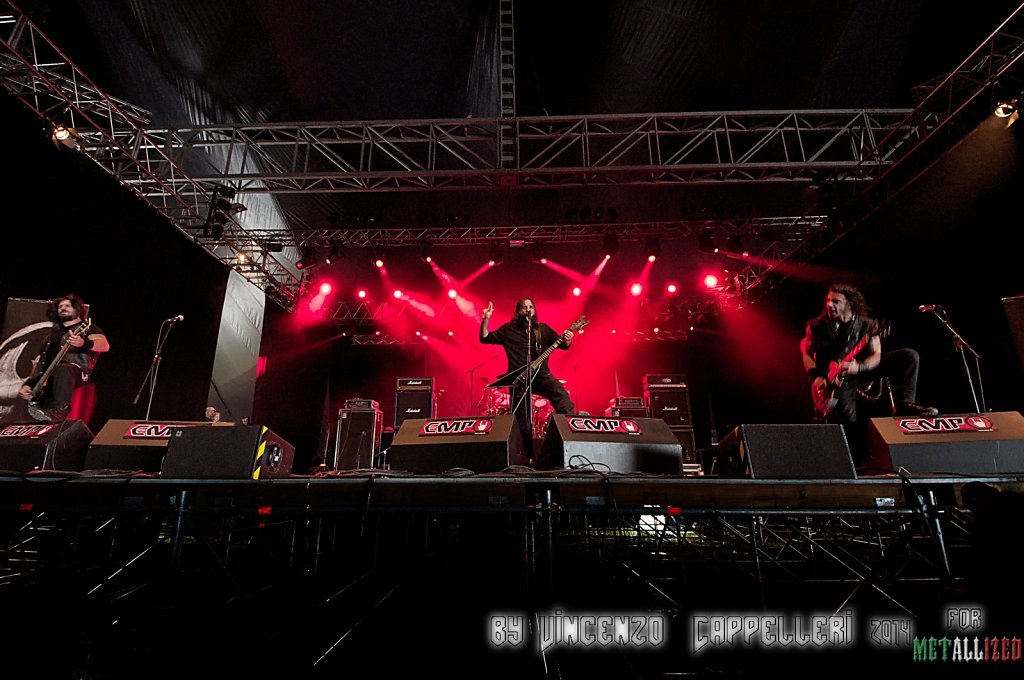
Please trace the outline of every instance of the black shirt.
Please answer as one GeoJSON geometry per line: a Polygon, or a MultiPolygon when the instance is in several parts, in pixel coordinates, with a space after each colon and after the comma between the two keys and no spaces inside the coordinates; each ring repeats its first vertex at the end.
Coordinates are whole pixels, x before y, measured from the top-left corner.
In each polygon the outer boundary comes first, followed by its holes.
{"type": "MultiPolygon", "coordinates": [[[[63,342],[72,330],[78,329],[82,322],[67,325],[55,325],[48,336],[41,356],[40,371],[45,370],[60,351],[63,342]]],[[[94,367],[99,354],[82,348],[70,347],[68,351],[63,358],[62,363],[72,363],[82,368],[84,374],[88,375],[94,367]]],[[[86,338],[91,335],[104,335],[103,331],[94,322],[82,335],[86,338]]]]}
{"type": "MultiPolygon", "coordinates": [[[[480,339],[482,343],[502,345],[505,350],[509,371],[525,366],[527,362],[527,350],[530,349],[529,358],[534,359],[545,350],[559,339],[560,335],[549,326],[542,322],[537,323],[534,329],[535,340],[532,347],[527,339],[527,330],[524,326],[508,322],[494,331],[490,331],[487,336],[480,339]]],[[[546,357],[537,371],[538,375],[550,374],[546,357]]],[[[558,348],[565,349],[562,344],[558,348]]]]}

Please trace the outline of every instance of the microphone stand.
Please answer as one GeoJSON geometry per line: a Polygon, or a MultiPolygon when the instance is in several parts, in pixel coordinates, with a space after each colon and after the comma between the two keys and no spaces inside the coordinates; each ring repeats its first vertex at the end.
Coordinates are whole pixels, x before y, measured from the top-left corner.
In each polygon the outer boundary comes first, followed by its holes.
{"type": "Polygon", "coordinates": [[[965,374],[971,394],[975,412],[982,413],[986,411],[980,368],[980,359],[979,355],[950,324],[944,309],[937,305],[931,312],[947,329],[953,337],[956,350],[960,353],[965,374]],[[978,391],[976,392],[972,375],[966,356],[967,351],[973,356],[978,385],[978,391]],[[979,404],[979,393],[980,395],[980,407],[979,404]]]}
{"type": "Polygon", "coordinates": [[[475,385],[474,378],[476,370],[492,360],[493,357],[484,360],[471,368],[466,372],[470,377],[470,410],[477,410],[477,404],[475,400],[475,385]]]}
{"type": "Polygon", "coordinates": [[[149,384],[149,394],[146,412],[145,416],[145,420],[149,420],[158,375],[159,367],[162,357],[162,349],[177,318],[162,321],[158,334],[155,352],[148,371],[132,403],[137,404],[147,383],[149,384]],[[165,326],[167,330],[164,332],[165,326]]]}
{"type": "Polygon", "coordinates": [[[534,408],[532,394],[532,389],[533,375],[531,375],[533,355],[533,347],[534,339],[532,329],[532,320],[528,315],[527,320],[527,354],[526,377],[525,397],[527,401],[526,406],[526,411],[528,427],[528,431],[530,439],[528,450],[532,451],[534,408]]]}

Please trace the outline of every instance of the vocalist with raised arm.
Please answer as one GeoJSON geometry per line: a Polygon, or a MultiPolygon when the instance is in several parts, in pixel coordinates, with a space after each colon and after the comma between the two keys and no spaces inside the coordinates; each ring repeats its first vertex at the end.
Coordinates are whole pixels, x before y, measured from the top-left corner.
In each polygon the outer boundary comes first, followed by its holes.
{"type": "MultiPolygon", "coordinates": [[[[573,332],[570,328],[560,335],[548,325],[538,320],[535,303],[530,297],[523,297],[517,301],[515,312],[510,320],[494,331],[489,331],[489,321],[495,308],[490,301],[482,313],[480,332],[480,343],[502,345],[507,358],[508,372],[524,369],[548,348],[558,342],[558,349],[567,350],[572,344],[573,332]]],[[[556,413],[568,415],[575,413],[575,407],[565,387],[549,370],[547,357],[530,374],[532,381],[530,388],[533,394],[543,396],[549,400],[556,413]]],[[[510,387],[510,402],[515,409],[514,414],[528,454],[532,452],[532,433],[530,404],[524,396],[528,387],[524,378],[510,387]]]]}

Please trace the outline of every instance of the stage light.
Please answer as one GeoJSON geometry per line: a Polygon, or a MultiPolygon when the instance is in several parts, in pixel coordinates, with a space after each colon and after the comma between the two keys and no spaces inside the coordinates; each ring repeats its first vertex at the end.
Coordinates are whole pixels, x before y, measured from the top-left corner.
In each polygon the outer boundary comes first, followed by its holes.
{"type": "Polygon", "coordinates": [[[1018,102],[1017,98],[1010,100],[1003,100],[999,102],[994,111],[996,116],[1002,118],[1008,118],[1017,110],[1018,102]]]}
{"type": "Polygon", "coordinates": [[[583,293],[582,292],[581,288],[577,286],[572,289],[572,295],[577,297],[581,295],[583,293]]]}
{"type": "Polygon", "coordinates": [[[543,243],[539,242],[535,242],[531,244],[531,259],[533,262],[545,264],[547,260],[544,254],[544,250],[543,243]]]}
{"type": "Polygon", "coordinates": [[[728,239],[727,246],[728,252],[746,257],[750,254],[745,248],[743,244],[743,239],[741,235],[734,235],[728,239]]]}
{"type": "Polygon", "coordinates": [[[340,257],[341,251],[341,246],[337,244],[331,246],[325,258],[325,263],[330,264],[337,261],[340,257]]]}
{"type": "Polygon", "coordinates": [[[703,282],[706,288],[711,289],[716,288],[719,284],[719,279],[717,275],[713,274],[708,274],[704,276],[703,282]]]}
{"type": "Polygon", "coordinates": [[[333,289],[332,285],[328,282],[323,282],[320,286],[319,290],[322,295],[327,295],[331,293],[333,289]]]}
{"type": "Polygon", "coordinates": [[[357,297],[361,299],[365,299],[367,297],[367,293],[365,290],[361,289],[357,291],[357,297]]]}
{"type": "Polygon", "coordinates": [[[643,286],[639,283],[633,283],[630,288],[630,294],[635,297],[641,295],[643,291],[643,286]]]}
{"type": "Polygon", "coordinates": [[[491,244],[490,253],[491,253],[489,263],[493,266],[503,262],[503,251],[499,242],[494,242],[491,244]]]}
{"type": "Polygon", "coordinates": [[[453,337],[454,336],[454,332],[450,330],[449,329],[448,333],[447,333],[449,337],[453,337]]]}
{"type": "Polygon", "coordinates": [[[314,267],[317,263],[317,259],[315,250],[307,246],[303,246],[300,250],[300,258],[295,264],[296,268],[300,270],[306,270],[314,267]]]}
{"type": "Polygon", "coordinates": [[[457,295],[458,295],[456,290],[454,289],[449,289],[447,294],[450,299],[456,299],[457,295]]]}
{"type": "Polygon", "coordinates": [[[616,234],[612,231],[609,231],[604,234],[603,241],[603,252],[607,259],[618,253],[619,246],[616,234]]]}
{"type": "Polygon", "coordinates": [[[397,289],[393,291],[393,297],[396,299],[401,299],[403,296],[402,290],[397,289]]]}
{"type": "Polygon", "coordinates": [[[61,125],[55,125],[52,130],[51,139],[58,148],[63,147],[73,149],[78,149],[79,145],[80,135],[74,128],[61,125]]]}
{"type": "Polygon", "coordinates": [[[384,267],[384,253],[382,247],[374,247],[373,262],[374,266],[379,269],[384,267]]]}
{"type": "Polygon", "coordinates": [[[675,284],[668,284],[668,285],[666,289],[668,293],[673,294],[677,292],[678,288],[675,284]]]}
{"type": "Polygon", "coordinates": [[[648,261],[653,263],[661,254],[661,249],[659,240],[655,238],[651,238],[646,241],[645,246],[645,254],[648,261]]]}

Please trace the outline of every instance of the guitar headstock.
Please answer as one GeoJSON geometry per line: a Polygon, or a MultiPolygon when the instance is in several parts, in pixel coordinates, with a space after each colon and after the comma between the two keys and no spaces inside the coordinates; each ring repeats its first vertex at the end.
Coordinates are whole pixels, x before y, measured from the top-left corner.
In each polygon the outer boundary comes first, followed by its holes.
{"type": "Polygon", "coordinates": [[[92,324],[92,319],[87,319],[78,325],[75,329],[70,332],[70,334],[78,337],[82,336],[88,331],[92,324]]]}
{"type": "Polygon", "coordinates": [[[570,326],[570,330],[576,332],[588,325],[591,322],[584,315],[580,315],[574,323],[570,326]]]}

